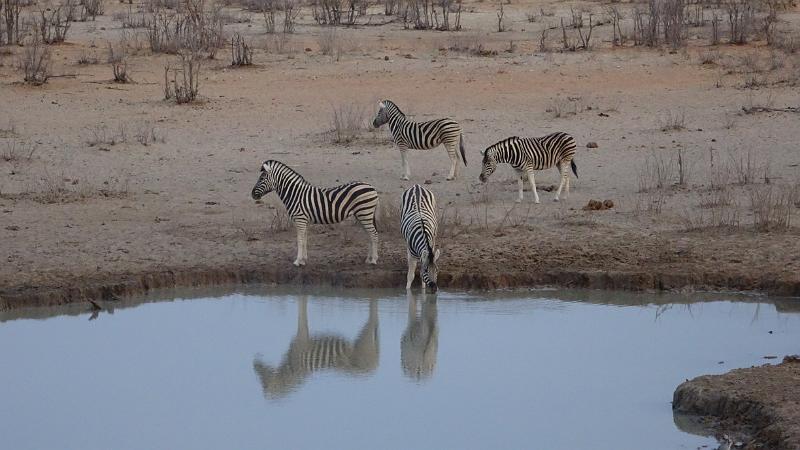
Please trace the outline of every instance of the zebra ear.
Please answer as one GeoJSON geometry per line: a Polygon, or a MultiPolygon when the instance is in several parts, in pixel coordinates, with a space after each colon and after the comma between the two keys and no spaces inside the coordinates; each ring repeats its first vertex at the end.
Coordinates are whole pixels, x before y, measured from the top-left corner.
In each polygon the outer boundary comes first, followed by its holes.
{"type": "Polygon", "coordinates": [[[441,254],[441,250],[440,249],[436,249],[434,253],[434,258],[433,260],[435,264],[438,260],[441,254]]]}
{"type": "Polygon", "coordinates": [[[382,101],[381,101],[377,104],[380,106],[378,107],[382,109],[386,107],[385,103],[382,101]]]}
{"type": "Polygon", "coordinates": [[[481,156],[485,156],[485,152],[486,150],[484,149],[480,151],[481,156]]]}

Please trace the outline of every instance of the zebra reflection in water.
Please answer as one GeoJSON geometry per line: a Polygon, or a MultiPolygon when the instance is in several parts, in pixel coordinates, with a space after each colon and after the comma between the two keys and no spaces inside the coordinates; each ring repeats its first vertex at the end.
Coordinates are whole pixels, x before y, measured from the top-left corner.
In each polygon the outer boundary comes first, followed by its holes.
{"type": "Polygon", "coordinates": [[[366,374],[374,372],[378,365],[379,357],[378,323],[377,304],[376,300],[370,300],[368,319],[353,343],[340,336],[330,334],[313,336],[309,332],[307,313],[307,298],[302,296],[298,302],[298,312],[297,333],[283,357],[279,367],[275,368],[255,357],[253,364],[254,369],[262,385],[264,396],[271,398],[281,398],[294,390],[304,382],[307,376],[314,372],[333,369],[349,374],[366,374]]]}
{"type": "Polygon", "coordinates": [[[408,323],[401,339],[401,362],[404,374],[410,378],[417,380],[427,379],[432,375],[436,364],[438,348],[438,342],[437,305],[435,295],[428,299],[423,296],[421,316],[417,317],[416,297],[410,290],[407,294],[408,302],[408,323]]]}

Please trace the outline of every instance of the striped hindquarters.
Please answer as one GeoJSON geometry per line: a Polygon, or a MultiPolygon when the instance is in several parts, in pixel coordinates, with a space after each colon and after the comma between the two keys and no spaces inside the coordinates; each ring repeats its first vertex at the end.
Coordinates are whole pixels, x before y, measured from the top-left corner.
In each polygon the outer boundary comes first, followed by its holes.
{"type": "Polygon", "coordinates": [[[305,209],[313,223],[330,224],[340,222],[354,214],[364,213],[373,215],[378,204],[378,194],[374,187],[366,183],[354,182],[332,188],[322,189],[315,189],[309,193],[308,197],[304,203],[305,209]]]}
{"type": "Polygon", "coordinates": [[[419,258],[425,251],[428,255],[432,255],[437,231],[436,202],[433,193],[419,185],[415,185],[403,193],[402,199],[401,222],[401,231],[406,241],[409,251],[415,258],[419,258]]]}
{"type": "Polygon", "coordinates": [[[566,133],[560,132],[550,134],[536,138],[519,138],[515,143],[518,148],[526,154],[530,161],[534,170],[541,170],[549,168],[561,163],[568,163],[574,158],[577,145],[573,137],[566,133]]]}
{"type": "Polygon", "coordinates": [[[460,143],[462,132],[461,126],[452,119],[446,118],[423,122],[414,122],[407,120],[397,125],[397,127],[392,129],[393,137],[397,143],[401,143],[412,149],[420,149],[425,150],[434,148],[442,144],[456,146],[460,143]]]}

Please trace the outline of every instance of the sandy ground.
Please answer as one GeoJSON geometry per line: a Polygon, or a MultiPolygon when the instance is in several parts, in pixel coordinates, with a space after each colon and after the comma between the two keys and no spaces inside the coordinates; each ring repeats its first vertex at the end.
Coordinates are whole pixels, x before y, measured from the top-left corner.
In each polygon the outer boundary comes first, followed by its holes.
{"type": "MultiPolygon", "coordinates": [[[[0,63],[0,310],[133,293],[160,286],[253,281],[338,284],[352,286],[402,286],[406,255],[394,214],[401,192],[412,183],[426,183],[436,193],[443,217],[440,285],[446,288],[484,288],[539,284],[628,289],[735,289],[800,296],[800,270],[798,113],[787,112],[742,113],[742,107],[765,106],[780,108],[800,105],[800,56],[771,50],[759,41],[747,46],[707,46],[707,29],[691,29],[688,50],[610,48],[610,25],[595,28],[596,49],[589,52],[537,52],[540,31],[568,14],[567,4],[524,3],[506,6],[507,32],[497,33],[494,4],[469,2],[460,33],[405,30],[400,23],[337,30],[344,53],[337,59],[320,53],[321,32],[306,11],[282,53],[275,50],[275,38],[263,35],[259,17],[229,8],[243,23],[227,25],[226,32],[241,31],[256,45],[253,68],[230,69],[227,48],[204,64],[200,84],[201,101],[183,106],[163,100],[163,68],[175,56],[149,54],[141,30],[127,30],[133,84],[113,84],[109,64],[78,65],[81,54],[105,60],[108,41],[117,44],[123,31],[112,15],[125,7],[111,2],[96,22],[74,23],[66,43],[52,47],[54,77],[44,87],[25,86],[15,65],[22,48],[5,48],[0,63]],[[365,267],[366,238],[354,224],[311,228],[308,267],[299,270],[290,265],[295,253],[294,231],[281,220],[279,200],[273,196],[256,205],[248,196],[264,159],[281,159],[320,187],[358,179],[375,185],[383,199],[379,266],[365,267]],[[576,160],[580,176],[567,200],[552,203],[553,193],[540,190],[542,204],[534,205],[529,191],[523,204],[515,206],[516,184],[511,169],[502,166],[486,185],[478,182],[481,149],[509,135],[536,136],[555,131],[570,132],[579,144],[576,160]],[[382,98],[391,99],[417,120],[451,116],[465,128],[468,166],[457,181],[444,181],[449,162],[443,149],[411,153],[412,180],[402,182],[399,154],[391,147],[387,130],[363,131],[349,145],[332,143],[333,108],[356,109],[363,124],[370,122],[382,98]],[[764,213],[781,209],[772,204],[785,204],[780,216],[795,219],[791,225],[766,230],[753,226],[764,213]],[[498,54],[485,57],[451,49],[476,42],[498,54]],[[542,6],[556,15],[530,24],[524,14],[542,6]],[[590,199],[614,201],[614,208],[603,211],[583,211],[590,199]],[[661,131],[675,117],[685,117],[681,129],[661,131]],[[679,149],[685,172],[682,185],[677,164],[679,149]],[[144,133],[158,138],[144,145],[137,141],[144,133]]],[[[781,28],[797,31],[799,15],[796,9],[783,13],[781,28]]],[[[558,182],[555,169],[536,174],[541,188],[558,182]]],[[[550,30],[549,47],[557,49],[559,30],[550,30]]],[[[580,7],[601,14],[601,5],[581,2],[580,7]]]]}

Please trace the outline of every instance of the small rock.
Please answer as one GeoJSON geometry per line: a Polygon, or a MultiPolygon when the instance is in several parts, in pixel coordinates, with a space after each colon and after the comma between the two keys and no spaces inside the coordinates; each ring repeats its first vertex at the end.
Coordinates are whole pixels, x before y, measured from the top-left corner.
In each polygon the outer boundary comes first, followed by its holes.
{"type": "Polygon", "coordinates": [[[614,203],[612,200],[608,199],[606,199],[605,201],[604,199],[603,205],[605,208],[610,209],[614,207],[614,203]]]}
{"type": "Polygon", "coordinates": [[[387,54],[385,57],[384,55],[384,60],[387,61],[389,61],[389,57],[387,54]]]}
{"type": "Polygon", "coordinates": [[[205,204],[208,205],[217,205],[218,203],[214,201],[206,201],[205,204]]]}
{"type": "Polygon", "coordinates": [[[310,52],[313,50],[309,47],[306,47],[305,50],[306,52],[310,52]]]}
{"type": "Polygon", "coordinates": [[[597,115],[600,117],[609,117],[609,115],[605,113],[602,112],[597,115]]]}
{"type": "Polygon", "coordinates": [[[788,355],[783,358],[783,363],[800,363],[800,355],[788,355]]]}
{"type": "Polygon", "coordinates": [[[586,144],[587,149],[588,148],[598,148],[598,144],[596,142],[592,141],[591,141],[586,144]]]}
{"type": "Polygon", "coordinates": [[[5,229],[11,231],[18,231],[19,229],[19,227],[14,225],[10,226],[6,226],[5,229]]]}
{"type": "Polygon", "coordinates": [[[428,179],[427,178],[424,182],[424,184],[428,185],[432,184],[432,180],[428,179]]]}

